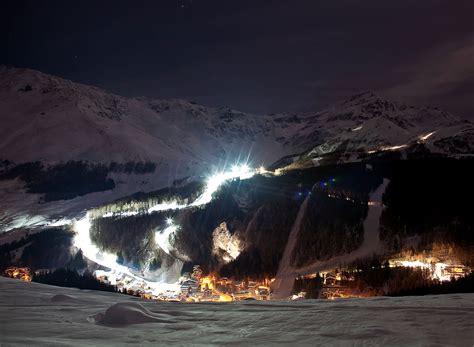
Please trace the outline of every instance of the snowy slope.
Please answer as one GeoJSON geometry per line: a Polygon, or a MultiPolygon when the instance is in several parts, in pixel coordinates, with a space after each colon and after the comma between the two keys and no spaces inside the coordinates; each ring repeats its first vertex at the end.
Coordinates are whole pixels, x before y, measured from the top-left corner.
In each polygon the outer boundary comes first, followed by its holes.
{"type": "Polygon", "coordinates": [[[154,100],[143,98],[127,98],[114,95],[97,88],[83,85],[31,70],[0,67],[0,159],[20,163],[38,161],[52,166],[60,162],[79,160],[101,164],[149,161],[157,165],[155,172],[144,175],[110,173],[115,183],[115,190],[93,193],[70,200],[37,205],[41,197],[25,193],[20,181],[0,181],[0,189],[3,199],[0,214],[0,230],[7,230],[25,225],[42,224],[53,214],[59,216],[77,213],[91,207],[140,191],[149,191],[168,186],[176,179],[196,175],[206,175],[227,165],[250,158],[253,165],[268,163],[298,148],[285,147],[274,139],[280,136],[282,126],[274,122],[271,117],[246,114],[227,108],[206,107],[182,100],[154,100]]]}
{"type": "Polygon", "coordinates": [[[110,173],[116,188],[107,191],[95,192],[69,200],[38,204],[41,195],[26,194],[20,181],[0,181],[0,192],[3,198],[0,214],[0,230],[7,230],[24,225],[42,224],[53,216],[74,215],[83,210],[140,191],[149,191],[168,186],[176,179],[197,175],[206,175],[225,166],[248,160],[250,166],[268,165],[285,156],[296,153],[290,160],[319,166],[321,157],[336,154],[339,162],[361,160],[361,155],[395,146],[396,149],[419,142],[423,136],[432,135],[421,142],[431,151],[457,155],[471,155],[474,151],[474,128],[472,123],[460,120],[446,112],[433,108],[416,108],[387,101],[372,93],[363,93],[321,112],[302,114],[251,115],[227,108],[207,107],[183,100],[165,100],[121,97],[97,88],[76,83],[32,70],[0,67],[0,160],[9,160],[16,164],[37,161],[53,166],[60,162],[78,160],[108,165],[112,162],[153,162],[156,166],[155,172],[144,175],[110,173]]]}
{"type": "Polygon", "coordinates": [[[432,153],[438,153],[448,155],[472,155],[474,151],[474,124],[466,120],[462,120],[450,114],[435,107],[428,107],[418,108],[385,100],[371,92],[366,92],[357,95],[337,106],[314,115],[302,122],[303,126],[299,133],[299,137],[292,140],[305,141],[307,150],[300,154],[287,159],[286,164],[293,162],[298,163],[310,161],[314,165],[320,164],[320,160],[328,156],[335,157],[338,162],[357,161],[366,155],[379,152],[409,150],[421,144],[432,153]],[[314,138],[314,134],[319,134],[319,142],[314,138]]]}
{"type": "Polygon", "coordinates": [[[466,294],[414,297],[328,300],[309,300],[297,302],[245,302],[223,303],[169,303],[143,300],[120,294],[72,289],[25,282],[0,277],[0,339],[3,344],[40,345],[126,345],[226,345],[230,344],[255,345],[335,345],[418,346],[422,345],[471,346],[474,342],[474,294],[466,294]]]}
{"type": "Polygon", "coordinates": [[[36,161],[55,162],[73,159],[102,162],[150,161],[166,165],[182,174],[229,161],[248,156],[257,163],[264,162],[269,163],[285,155],[317,145],[351,141],[350,148],[372,149],[382,145],[394,145],[407,143],[427,133],[443,130],[443,134],[432,136],[442,138],[452,136],[472,128],[471,123],[461,121],[448,113],[434,108],[420,109],[386,101],[372,93],[362,93],[330,109],[312,114],[251,115],[226,108],[207,107],[183,100],[161,100],[119,97],[97,88],[79,84],[32,70],[0,67],[0,106],[2,122],[0,133],[0,153],[3,158],[19,162],[36,161]],[[33,89],[26,92],[28,85],[33,89]]]}
{"type": "MultiPolygon", "coordinates": [[[[19,162],[40,160],[50,162],[66,161],[71,159],[104,162],[148,161],[163,162],[174,169],[179,161],[184,166],[201,166],[242,155],[247,156],[253,142],[259,142],[258,150],[268,139],[274,145],[274,125],[270,117],[245,114],[226,108],[205,107],[181,100],[153,100],[142,98],[126,98],[110,94],[97,88],[78,84],[31,70],[10,69],[3,67],[0,71],[0,107],[2,114],[0,149],[2,157],[19,162]],[[27,90],[30,85],[32,90],[27,90]]],[[[276,159],[284,152],[278,147],[266,152],[266,158],[276,159]]],[[[186,171],[186,167],[177,169],[186,171]]]]}

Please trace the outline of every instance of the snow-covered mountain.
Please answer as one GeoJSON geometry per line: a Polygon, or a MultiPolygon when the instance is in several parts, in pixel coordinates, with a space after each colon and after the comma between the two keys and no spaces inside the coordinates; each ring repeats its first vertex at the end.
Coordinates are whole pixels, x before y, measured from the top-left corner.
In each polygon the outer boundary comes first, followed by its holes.
{"type": "Polygon", "coordinates": [[[308,145],[307,149],[302,153],[284,158],[274,165],[280,167],[295,167],[320,165],[329,159],[331,163],[338,162],[359,161],[373,154],[378,154],[389,151],[417,151],[422,147],[426,152],[455,156],[473,155],[474,151],[474,124],[466,120],[461,120],[449,113],[441,110],[436,107],[424,107],[420,108],[385,100],[371,92],[366,92],[354,96],[334,107],[304,118],[297,138],[291,140],[308,145]]]}
{"type": "Polygon", "coordinates": [[[0,105],[2,117],[0,152],[3,158],[19,162],[36,161],[55,162],[73,160],[83,160],[95,162],[105,162],[150,161],[167,166],[179,176],[192,171],[194,167],[202,167],[233,159],[240,154],[247,156],[252,149],[252,157],[265,157],[269,160],[277,159],[285,150],[273,140],[281,135],[278,130],[285,129],[268,116],[257,116],[243,113],[227,108],[217,108],[207,107],[183,100],[155,100],[143,98],[126,98],[111,94],[97,88],[79,84],[31,70],[8,68],[2,67],[0,71],[0,105]]]}
{"type": "MultiPolygon", "coordinates": [[[[0,174],[21,164],[39,162],[47,169],[57,167],[61,177],[74,175],[74,171],[59,165],[72,161],[81,161],[106,174],[115,183],[111,186],[103,178],[99,178],[101,188],[83,192],[73,199],[38,204],[41,200],[41,194],[26,194],[22,180],[10,180],[0,179],[0,188],[3,198],[0,215],[1,229],[9,229],[23,225],[40,224],[52,214],[60,216],[72,213],[140,191],[151,191],[171,185],[174,180],[193,175],[205,175],[224,166],[250,159],[253,165],[271,162],[286,154],[303,149],[284,146],[283,139],[287,138],[288,125],[274,122],[272,117],[247,114],[227,108],[205,107],[185,100],[161,100],[141,98],[127,98],[111,94],[101,89],[80,84],[32,70],[0,67],[0,174]],[[122,165],[126,163],[134,164],[151,162],[153,169],[139,175],[121,170],[110,170],[112,163],[122,165]]],[[[35,179],[39,176],[53,177],[50,173],[31,169],[31,165],[27,167],[21,167],[20,174],[8,174],[7,178],[35,179]]],[[[62,184],[67,192],[73,183],[67,182],[62,184]]],[[[47,182],[46,190],[57,182],[47,182]]],[[[29,193],[39,191],[27,186],[29,193]]],[[[87,178],[83,184],[90,186],[87,178]]]]}
{"type": "MultiPolygon", "coordinates": [[[[302,163],[318,166],[323,158],[330,156],[340,162],[361,160],[364,156],[373,152],[407,148],[422,143],[428,151],[459,155],[474,154],[474,128],[472,123],[464,121],[436,108],[417,108],[387,101],[372,93],[363,93],[321,112],[302,114],[253,115],[226,108],[207,107],[186,100],[162,100],[143,98],[128,98],[115,95],[98,88],[80,84],[32,70],[0,67],[0,160],[0,174],[25,163],[40,162],[44,168],[60,166],[60,175],[72,175],[62,165],[67,162],[78,161],[99,167],[102,178],[101,189],[89,190],[76,195],[66,201],[51,201],[39,204],[43,191],[29,187],[30,194],[26,193],[20,178],[34,180],[38,175],[38,170],[21,175],[9,174],[0,181],[0,190],[3,197],[0,221],[2,230],[26,224],[42,223],[43,217],[32,221],[32,216],[66,215],[140,191],[149,191],[168,186],[176,179],[197,175],[204,175],[224,166],[248,160],[250,166],[269,165],[283,157],[278,166],[302,163]],[[153,169],[139,174],[113,170],[111,164],[140,163],[152,163],[153,169]]],[[[52,176],[49,170],[43,176],[52,176]]]]}
{"type": "Polygon", "coordinates": [[[83,160],[97,162],[151,161],[168,167],[175,172],[178,178],[186,173],[231,161],[249,157],[252,161],[270,163],[284,155],[316,146],[323,154],[344,144],[346,150],[375,150],[383,146],[394,146],[408,143],[431,132],[436,132],[430,139],[437,149],[455,153],[470,153],[474,149],[468,145],[459,147],[461,141],[472,140],[473,125],[436,108],[417,108],[387,101],[370,92],[362,93],[332,108],[316,113],[304,114],[253,115],[226,108],[205,107],[185,100],[160,100],[144,98],[126,98],[112,94],[98,88],[80,84],[32,70],[0,67],[0,105],[2,121],[0,147],[1,158],[16,162],[41,161],[50,163],[72,160],[83,160]]]}

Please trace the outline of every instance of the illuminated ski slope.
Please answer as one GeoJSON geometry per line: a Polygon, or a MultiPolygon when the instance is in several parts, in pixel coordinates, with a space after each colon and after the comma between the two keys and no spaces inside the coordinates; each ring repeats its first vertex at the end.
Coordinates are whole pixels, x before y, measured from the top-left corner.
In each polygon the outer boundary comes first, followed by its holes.
{"type": "Polygon", "coordinates": [[[171,252],[173,251],[173,247],[170,241],[170,237],[174,237],[174,236],[179,229],[179,225],[178,227],[171,218],[167,218],[167,227],[163,230],[157,231],[155,234],[155,241],[158,246],[168,255],[172,255],[171,252]]]}
{"type": "MultiPolygon", "coordinates": [[[[140,283],[151,289],[156,295],[168,291],[175,292],[179,291],[179,287],[178,283],[170,284],[165,283],[148,281],[135,274],[127,267],[117,262],[117,255],[101,250],[93,243],[90,237],[90,230],[91,224],[89,212],[85,217],[73,223],[76,234],[74,241],[74,246],[82,250],[84,256],[90,260],[111,270],[106,273],[111,282],[115,282],[117,278],[125,276],[130,279],[131,286],[136,285],[140,283]]],[[[164,201],[148,209],[148,213],[159,211],[169,211],[197,207],[207,204],[214,198],[214,195],[224,183],[236,179],[244,180],[252,177],[257,172],[244,163],[243,165],[234,165],[231,170],[218,173],[211,176],[207,181],[206,186],[202,194],[193,202],[186,204],[179,204],[175,201],[164,201]]],[[[172,219],[166,219],[167,226],[164,230],[155,232],[155,238],[156,246],[162,249],[166,254],[171,255],[174,250],[171,240],[179,229],[179,225],[176,225],[172,219]]],[[[122,216],[128,216],[137,215],[140,211],[128,211],[119,215],[122,216]]],[[[102,218],[114,216],[114,214],[103,214],[102,218]]]]}

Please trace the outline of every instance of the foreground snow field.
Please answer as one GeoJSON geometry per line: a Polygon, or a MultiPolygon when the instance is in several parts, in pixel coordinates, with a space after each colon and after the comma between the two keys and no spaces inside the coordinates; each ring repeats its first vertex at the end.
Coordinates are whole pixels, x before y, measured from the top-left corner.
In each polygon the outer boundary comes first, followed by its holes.
{"type": "Polygon", "coordinates": [[[119,294],[63,288],[0,278],[0,344],[55,345],[103,345],[136,344],[140,345],[163,344],[195,345],[252,344],[268,345],[277,343],[303,345],[454,345],[472,346],[474,342],[474,294],[459,294],[436,296],[393,298],[349,299],[338,301],[263,302],[205,303],[197,304],[153,302],[119,294]]]}

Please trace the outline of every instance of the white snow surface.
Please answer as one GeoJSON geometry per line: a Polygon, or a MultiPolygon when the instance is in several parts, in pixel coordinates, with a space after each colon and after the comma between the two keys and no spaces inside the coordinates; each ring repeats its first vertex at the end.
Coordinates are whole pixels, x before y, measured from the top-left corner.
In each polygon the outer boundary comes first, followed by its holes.
{"type": "Polygon", "coordinates": [[[79,160],[101,164],[150,161],[156,164],[155,173],[143,175],[111,173],[116,185],[114,190],[89,194],[71,200],[39,203],[41,195],[25,193],[22,181],[0,181],[0,193],[3,198],[0,214],[0,231],[46,224],[55,218],[75,218],[80,211],[141,191],[146,192],[169,186],[174,180],[189,176],[206,176],[233,164],[246,162],[253,167],[270,164],[287,155],[299,153],[318,164],[320,156],[336,151],[345,153],[341,160],[349,161],[357,160],[357,154],[414,143],[428,134],[434,134],[422,141],[432,152],[444,152],[454,150],[455,155],[468,155],[474,153],[474,128],[471,122],[461,120],[448,113],[432,107],[418,108],[387,101],[370,92],[360,94],[335,106],[319,112],[296,114],[257,115],[240,112],[227,107],[208,107],[184,100],[168,100],[122,97],[98,88],[80,84],[33,70],[0,66],[0,159],[7,159],[16,163],[40,161],[47,166],[72,160],[79,160]],[[444,139],[442,146],[436,143],[444,139]]]}
{"type": "Polygon", "coordinates": [[[294,270],[291,264],[291,257],[295,246],[297,242],[297,238],[301,227],[302,222],[306,212],[308,203],[311,196],[309,194],[303,202],[300,207],[296,218],[289,235],[282,258],[280,261],[278,270],[275,281],[272,285],[274,292],[274,296],[279,299],[288,298],[293,287],[294,278],[295,278],[294,270]]]}
{"type": "Polygon", "coordinates": [[[424,345],[451,346],[471,346],[474,342],[474,294],[457,294],[434,296],[389,298],[379,297],[366,299],[310,300],[295,302],[277,301],[265,302],[201,303],[172,303],[148,301],[122,294],[64,288],[20,281],[6,278],[0,278],[0,344],[5,345],[45,345],[52,346],[75,345],[87,346],[148,345],[320,345],[353,346],[419,346],[424,345]]]}
{"type": "Polygon", "coordinates": [[[0,105],[2,126],[0,130],[0,152],[2,159],[10,159],[16,162],[39,161],[50,163],[72,160],[84,160],[94,162],[152,161],[160,165],[158,169],[161,175],[182,177],[192,173],[202,174],[210,166],[216,166],[250,158],[254,165],[269,164],[285,155],[302,151],[314,146],[325,145],[322,151],[330,145],[349,140],[351,149],[363,148],[368,149],[379,145],[394,146],[409,142],[434,131],[443,130],[434,134],[432,139],[449,137],[462,130],[473,129],[470,122],[461,120],[446,112],[431,107],[417,108],[387,101],[370,92],[362,93],[333,107],[317,113],[295,114],[257,115],[240,112],[226,107],[208,107],[184,100],[168,100],[122,97],[98,88],[80,84],[33,70],[0,67],[0,105]],[[32,87],[32,91],[21,91],[28,85],[32,87]]]}
{"type": "Polygon", "coordinates": [[[163,175],[188,174],[196,165],[200,168],[221,164],[226,160],[245,158],[252,152],[252,157],[261,158],[263,153],[269,161],[278,159],[283,151],[274,141],[276,128],[271,117],[248,114],[226,108],[207,107],[183,100],[164,100],[141,98],[127,98],[111,94],[101,89],[76,83],[32,70],[0,67],[0,103],[2,126],[0,133],[0,152],[4,158],[20,162],[34,161],[57,162],[75,159],[97,162],[151,161],[162,165],[163,175]],[[20,91],[28,85],[32,87],[32,91],[20,91]]]}

